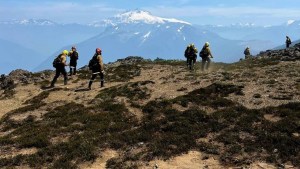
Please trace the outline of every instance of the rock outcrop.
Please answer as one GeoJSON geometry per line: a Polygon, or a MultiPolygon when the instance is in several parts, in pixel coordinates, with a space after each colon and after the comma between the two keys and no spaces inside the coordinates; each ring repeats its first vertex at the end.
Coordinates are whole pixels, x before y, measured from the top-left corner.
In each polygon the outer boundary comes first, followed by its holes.
{"type": "Polygon", "coordinates": [[[300,60],[300,43],[299,43],[297,44],[296,44],[292,47],[286,49],[276,50],[268,50],[259,54],[258,54],[256,58],[261,59],[259,58],[269,59],[267,58],[274,59],[282,61],[291,61],[300,60]]]}

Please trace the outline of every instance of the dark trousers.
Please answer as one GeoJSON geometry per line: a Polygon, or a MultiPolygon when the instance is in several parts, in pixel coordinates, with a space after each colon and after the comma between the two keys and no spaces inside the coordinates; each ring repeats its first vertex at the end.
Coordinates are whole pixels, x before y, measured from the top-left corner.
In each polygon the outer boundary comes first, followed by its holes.
{"type": "Polygon", "coordinates": [[[91,88],[93,82],[96,78],[98,74],[100,77],[100,86],[103,87],[104,85],[104,74],[101,72],[94,72],[94,70],[91,78],[89,82],[89,86],[87,87],[91,88]]]}
{"type": "Polygon", "coordinates": [[[211,61],[209,57],[202,57],[202,63],[201,70],[204,71],[204,67],[207,71],[209,69],[210,63],[211,61]],[[205,66],[206,63],[206,68],[205,66]]]}
{"type": "Polygon", "coordinates": [[[61,75],[59,74],[63,74],[64,78],[64,85],[67,85],[67,79],[68,81],[67,77],[67,73],[65,67],[60,67],[56,68],[56,73],[51,83],[51,86],[54,86],[55,82],[56,84],[57,78],[61,75]]]}
{"type": "Polygon", "coordinates": [[[75,60],[71,60],[70,63],[70,71],[69,75],[76,75],[76,71],[77,61],[75,60]]]}
{"type": "Polygon", "coordinates": [[[192,70],[193,67],[196,61],[196,57],[191,57],[193,58],[189,58],[188,61],[188,65],[190,70],[192,70]]]}
{"type": "Polygon", "coordinates": [[[76,75],[76,67],[72,66],[70,66],[70,71],[69,75],[76,75]]]}
{"type": "Polygon", "coordinates": [[[288,43],[286,43],[286,48],[289,48],[290,44],[288,43]]]}

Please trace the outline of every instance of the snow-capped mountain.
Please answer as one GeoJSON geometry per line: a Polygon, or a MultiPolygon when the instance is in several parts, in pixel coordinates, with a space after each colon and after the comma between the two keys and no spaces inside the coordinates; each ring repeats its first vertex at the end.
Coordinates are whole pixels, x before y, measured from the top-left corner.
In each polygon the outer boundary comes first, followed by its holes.
{"type": "Polygon", "coordinates": [[[113,24],[118,24],[123,23],[121,24],[128,23],[126,24],[133,23],[138,23],[155,24],[159,24],[172,23],[176,23],[192,25],[190,23],[172,18],[164,18],[152,15],[151,13],[147,11],[137,10],[135,11],[131,11],[120,14],[116,16],[111,20],[113,24]]]}
{"type": "Polygon", "coordinates": [[[43,19],[26,19],[22,20],[16,20],[4,21],[0,21],[0,25],[27,25],[44,26],[56,25],[58,24],[54,22],[49,20],[43,19]]]}
{"type": "MultiPolygon", "coordinates": [[[[80,42],[83,41],[103,32],[104,28],[98,27],[93,27],[85,25],[75,24],[59,24],[52,21],[39,19],[38,20],[30,19],[27,20],[18,20],[4,21],[0,22],[0,39],[4,40],[3,43],[7,43],[6,47],[1,49],[1,57],[11,57],[11,55],[2,55],[5,53],[9,54],[12,51],[19,50],[17,49],[21,48],[27,51],[23,57],[27,57],[28,60],[33,59],[30,61],[39,64],[43,61],[50,55],[59,49],[63,46],[68,45],[75,45],[80,42]],[[32,58],[31,55],[35,55],[34,53],[39,53],[38,57],[32,58]]],[[[17,61],[12,64],[6,64],[5,68],[7,71],[12,70],[16,68],[32,68],[28,70],[30,70],[37,65],[25,64],[22,62],[17,61]]],[[[0,74],[2,70],[3,70],[0,66],[0,74]]],[[[0,44],[2,46],[4,44],[0,44]]]]}
{"type": "Polygon", "coordinates": [[[297,39],[300,37],[300,19],[299,21],[295,20],[288,20],[287,22],[277,26],[274,26],[266,27],[260,31],[254,32],[253,32],[242,38],[242,39],[246,40],[255,39],[262,40],[266,40],[270,41],[274,43],[274,47],[277,46],[281,45],[285,43],[285,37],[288,36],[292,39],[292,40],[297,39]]]}
{"type": "MultiPolygon", "coordinates": [[[[104,58],[106,62],[114,61],[117,59],[129,56],[140,56],[152,59],[158,57],[166,59],[184,59],[184,50],[188,44],[193,43],[200,49],[206,41],[209,41],[216,61],[232,62],[238,60],[241,56],[245,46],[241,41],[229,40],[222,38],[216,34],[206,30],[195,27],[187,22],[175,19],[163,18],[151,15],[149,12],[137,10],[138,11],[132,11],[121,14],[107,20],[107,23],[112,23],[102,33],[77,45],[80,55],[79,66],[85,65],[93,54],[96,47],[102,48],[104,58]]],[[[51,68],[51,62],[56,55],[68,46],[58,51],[37,68],[38,71],[46,68],[51,68]]]]}
{"type": "Polygon", "coordinates": [[[150,13],[151,12],[139,10],[135,10],[133,11],[129,11],[115,16],[101,21],[95,21],[87,25],[90,25],[88,26],[100,27],[115,26],[119,24],[129,24],[136,23],[155,24],[176,23],[179,23],[191,25],[190,23],[172,18],[164,18],[155,16],[150,13]]]}

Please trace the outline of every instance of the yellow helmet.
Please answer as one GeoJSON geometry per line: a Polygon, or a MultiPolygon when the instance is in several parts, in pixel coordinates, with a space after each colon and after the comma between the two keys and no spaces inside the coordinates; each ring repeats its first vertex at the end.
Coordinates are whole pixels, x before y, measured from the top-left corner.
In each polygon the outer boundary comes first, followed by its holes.
{"type": "Polygon", "coordinates": [[[209,47],[209,42],[206,42],[205,45],[205,47],[209,47]]]}
{"type": "Polygon", "coordinates": [[[67,55],[69,54],[69,51],[67,50],[63,50],[62,54],[67,55]]]}

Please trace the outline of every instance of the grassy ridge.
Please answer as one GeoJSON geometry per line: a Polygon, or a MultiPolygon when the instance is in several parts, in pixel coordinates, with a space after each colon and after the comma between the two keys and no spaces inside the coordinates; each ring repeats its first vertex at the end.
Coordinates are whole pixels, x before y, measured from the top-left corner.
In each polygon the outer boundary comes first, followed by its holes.
{"type": "Polygon", "coordinates": [[[12,167],[22,165],[28,165],[33,168],[40,168],[44,166],[51,168],[77,168],[82,162],[95,160],[107,147],[122,152],[120,157],[110,159],[107,163],[107,168],[138,168],[141,161],[147,162],[156,158],[168,159],[191,150],[196,150],[218,156],[224,165],[246,165],[255,160],[265,160],[270,163],[281,164],[289,161],[296,166],[300,166],[300,138],[294,135],[300,130],[300,103],[292,103],[276,107],[270,107],[257,110],[248,109],[226,98],[230,94],[242,95],[242,86],[223,84],[213,84],[205,88],[195,90],[185,95],[172,99],[151,101],[139,108],[144,114],[141,123],[135,118],[123,104],[115,101],[116,96],[126,97],[133,101],[146,99],[150,96],[146,85],[154,82],[147,81],[143,82],[129,83],[101,91],[95,99],[96,103],[91,106],[86,106],[74,103],[69,103],[52,109],[39,120],[32,116],[17,122],[13,121],[10,116],[17,113],[25,113],[33,109],[37,109],[42,105],[34,100],[41,100],[47,97],[47,93],[43,93],[31,100],[29,107],[21,109],[2,118],[0,126],[3,131],[14,129],[10,134],[0,138],[0,145],[21,148],[36,148],[37,152],[30,155],[20,155],[0,159],[0,167],[12,167]],[[281,118],[276,122],[271,122],[263,117],[267,114],[281,118]],[[175,103],[187,108],[183,112],[174,108],[175,103]],[[215,111],[209,114],[202,109],[203,105],[211,108],[215,111]],[[208,141],[203,141],[209,134],[211,135],[208,141]]]}

